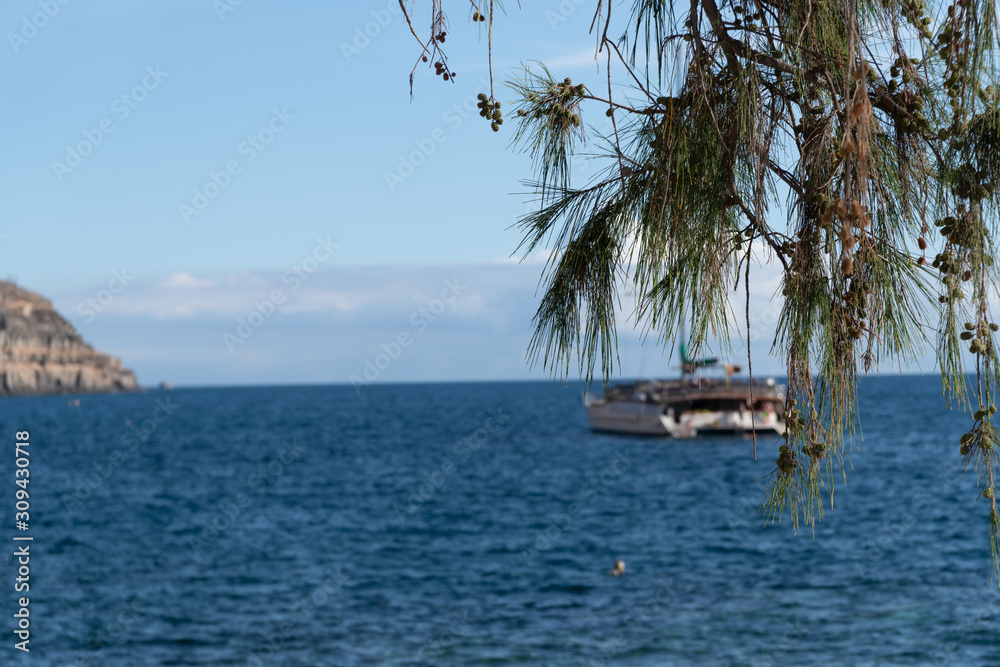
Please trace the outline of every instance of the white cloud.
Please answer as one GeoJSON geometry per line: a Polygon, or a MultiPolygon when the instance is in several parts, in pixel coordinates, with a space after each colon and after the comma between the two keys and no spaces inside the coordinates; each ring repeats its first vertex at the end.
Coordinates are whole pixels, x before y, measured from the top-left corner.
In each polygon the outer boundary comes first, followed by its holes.
{"type": "Polygon", "coordinates": [[[519,254],[493,260],[493,264],[510,265],[524,265],[537,267],[542,266],[548,263],[552,257],[557,256],[557,252],[553,250],[545,248],[540,248],[534,250],[526,256],[519,254]]]}
{"type": "MultiPolygon", "coordinates": [[[[543,60],[544,65],[551,70],[581,67],[589,65],[596,66],[601,61],[595,60],[595,46],[588,47],[565,55],[543,60]]],[[[553,75],[558,75],[554,71],[553,75]]]]}
{"type": "MultiPolygon", "coordinates": [[[[98,349],[119,355],[136,369],[143,381],[156,382],[164,378],[179,383],[345,382],[371,357],[405,331],[417,341],[379,381],[548,377],[548,371],[538,367],[530,372],[524,359],[541,293],[541,252],[534,261],[516,265],[508,262],[418,267],[326,267],[310,275],[295,290],[282,271],[263,271],[208,275],[181,273],[131,283],[90,322],[77,316],[76,305],[106,287],[99,284],[52,296],[56,305],[98,349]],[[234,353],[228,350],[222,339],[277,289],[285,298],[234,353]],[[447,280],[463,287],[459,297],[418,330],[413,318],[439,298],[447,280]]],[[[767,356],[781,302],[773,296],[781,276],[779,267],[754,265],[751,274],[751,309],[755,374],[780,373],[780,360],[767,356]]],[[[670,340],[663,345],[655,331],[643,339],[633,325],[634,296],[623,290],[618,315],[621,376],[662,375],[670,368],[670,340]]],[[[734,363],[745,357],[742,289],[730,295],[734,314],[734,363]]]]}
{"type": "MultiPolygon", "coordinates": [[[[197,275],[178,273],[156,280],[135,280],[103,306],[97,316],[118,315],[133,317],[151,317],[159,320],[186,319],[198,316],[231,318],[246,315],[259,302],[274,300],[277,312],[293,315],[326,314],[371,318],[391,317],[393,313],[406,315],[440,296],[448,281],[468,286],[455,306],[456,312],[472,315],[486,309],[489,302],[507,292],[534,285],[538,275],[537,261],[527,266],[483,264],[474,264],[443,267],[333,267],[297,277],[287,272],[256,271],[217,275],[197,275]]],[[[53,296],[57,308],[73,320],[76,305],[98,294],[106,286],[97,284],[53,296]]]]}
{"type": "Polygon", "coordinates": [[[161,286],[169,288],[194,288],[212,285],[212,281],[202,279],[200,280],[185,273],[178,273],[172,275],[165,280],[161,282],[161,286]]]}

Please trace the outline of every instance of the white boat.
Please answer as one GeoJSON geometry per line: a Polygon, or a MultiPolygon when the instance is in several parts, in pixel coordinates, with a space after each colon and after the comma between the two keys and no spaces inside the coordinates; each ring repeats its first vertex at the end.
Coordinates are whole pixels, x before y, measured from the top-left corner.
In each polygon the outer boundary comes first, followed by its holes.
{"type": "Polygon", "coordinates": [[[670,432],[662,419],[665,414],[663,383],[655,380],[628,385],[618,385],[610,388],[604,398],[600,399],[589,393],[584,395],[584,404],[590,425],[593,430],[644,435],[669,435],[670,432]]]}
{"type": "Polygon", "coordinates": [[[764,382],[721,380],[661,381],[654,380],[612,386],[601,400],[588,393],[583,400],[591,428],[598,431],[691,438],[700,436],[748,434],[752,432],[783,434],[786,426],[780,416],[784,408],[784,387],[770,379],[764,382]]]}
{"type": "Polygon", "coordinates": [[[718,435],[744,435],[753,432],[783,434],[786,426],[781,416],[784,410],[785,388],[770,378],[763,382],[731,379],[732,373],[738,369],[726,367],[725,379],[703,379],[696,376],[697,369],[717,366],[717,359],[689,360],[682,344],[683,375],[680,381],[650,380],[612,386],[600,400],[588,392],[583,399],[591,429],[598,431],[683,438],[718,435]]]}

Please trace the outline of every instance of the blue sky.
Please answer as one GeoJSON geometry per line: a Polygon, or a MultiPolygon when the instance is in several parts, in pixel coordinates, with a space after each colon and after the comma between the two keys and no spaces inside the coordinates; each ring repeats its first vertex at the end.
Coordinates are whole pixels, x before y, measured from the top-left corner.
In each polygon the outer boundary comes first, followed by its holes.
{"type": "MultiPolygon", "coordinates": [[[[424,67],[418,70],[412,102],[407,79],[418,52],[394,0],[348,2],[231,0],[8,0],[0,8],[4,36],[0,68],[6,84],[4,158],[0,163],[0,275],[45,294],[94,346],[120,356],[145,385],[168,379],[178,384],[344,382],[399,333],[411,330],[410,315],[433,301],[446,280],[460,279],[470,287],[377,377],[381,381],[547,378],[543,369],[529,371],[524,358],[537,298],[541,256],[520,265],[509,260],[521,237],[511,225],[528,207],[521,180],[530,176],[530,158],[506,149],[513,123],[495,135],[473,107],[488,78],[485,42],[457,2],[446,44],[457,81],[447,84],[424,67]],[[276,289],[285,298],[248,338],[233,347],[224,341],[276,289]],[[293,291],[288,272],[301,279],[293,291]]],[[[596,80],[589,2],[544,0],[516,8],[496,22],[494,61],[498,99],[509,100],[510,92],[500,86],[525,61],[544,60],[558,77],[596,80]]],[[[660,375],[669,362],[653,342],[641,347],[638,333],[625,332],[622,342],[623,373],[660,375]]],[[[762,313],[773,310],[774,275],[765,266],[754,294],[762,313]]],[[[761,342],[754,366],[763,373],[780,370],[761,342]]]]}

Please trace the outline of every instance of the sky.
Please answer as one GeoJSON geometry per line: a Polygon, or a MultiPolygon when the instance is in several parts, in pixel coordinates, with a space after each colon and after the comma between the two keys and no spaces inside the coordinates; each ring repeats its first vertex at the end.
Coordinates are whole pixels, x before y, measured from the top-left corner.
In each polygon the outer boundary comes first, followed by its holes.
{"type": "MultiPolygon", "coordinates": [[[[0,276],[47,296],[94,347],[118,356],[148,386],[166,380],[178,385],[351,382],[383,353],[370,382],[548,379],[551,372],[526,360],[546,250],[519,262],[517,219],[532,208],[523,180],[531,176],[531,158],[509,147],[513,122],[495,134],[475,112],[476,95],[490,86],[485,36],[456,3],[446,43],[455,80],[446,83],[425,66],[417,68],[412,99],[407,79],[419,52],[395,0],[264,2],[260,0],[8,0],[1,5],[4,139],[0,173],[0,276]],[[393,353],[403,333],[411,342],[393,353]]],[[[556,76],[597,83],[607,74],[594,63],[589,4],[579,0],[508,3],[495,25],[493,60],[497,98],[508,102],[513,94],[501,84],[531,61],[544,61],[556,76]]],[[[780,292],[773,266],[756,267],[752,299],[755,372],[780,373],[780,361],[767,355],[780,292]]],[[[633,329],[623,316],[620,344],[621,375],[672,376],[669,345],[633,329]]],[[[594,161],[574,159],[575,182],[585,181],[594,161]]]]}

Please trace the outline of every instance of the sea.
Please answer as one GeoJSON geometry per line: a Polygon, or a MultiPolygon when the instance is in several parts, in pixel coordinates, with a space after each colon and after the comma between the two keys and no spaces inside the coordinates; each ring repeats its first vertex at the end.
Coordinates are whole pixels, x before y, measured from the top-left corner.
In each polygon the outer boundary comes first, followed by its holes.
{"type": "Polygon", "coordinates": [[[0,399],[0,504],[2,551],[0,665],[285,665],[290,666],[569,665],[1000,665],[1000,593],[990,576],[989,513],[973,472],[962,474],[958,440],[972,423],[968,414],[946,410],[939,377],[891,375],[864,379],[859,388],[862,428],[819,523],[794,529],[787,516],[773,524],[758,512],[779,445],[775,437],[749,438],[676,440],[591,433],[582,407],[583,383],[536,382],[174,389],[119,395],[0,399]],[[27,520],[16,526],[16,502],[27,502],[27,520]],[[618,558],[626,564],[623,576],[608,576],[618,558]]]}

